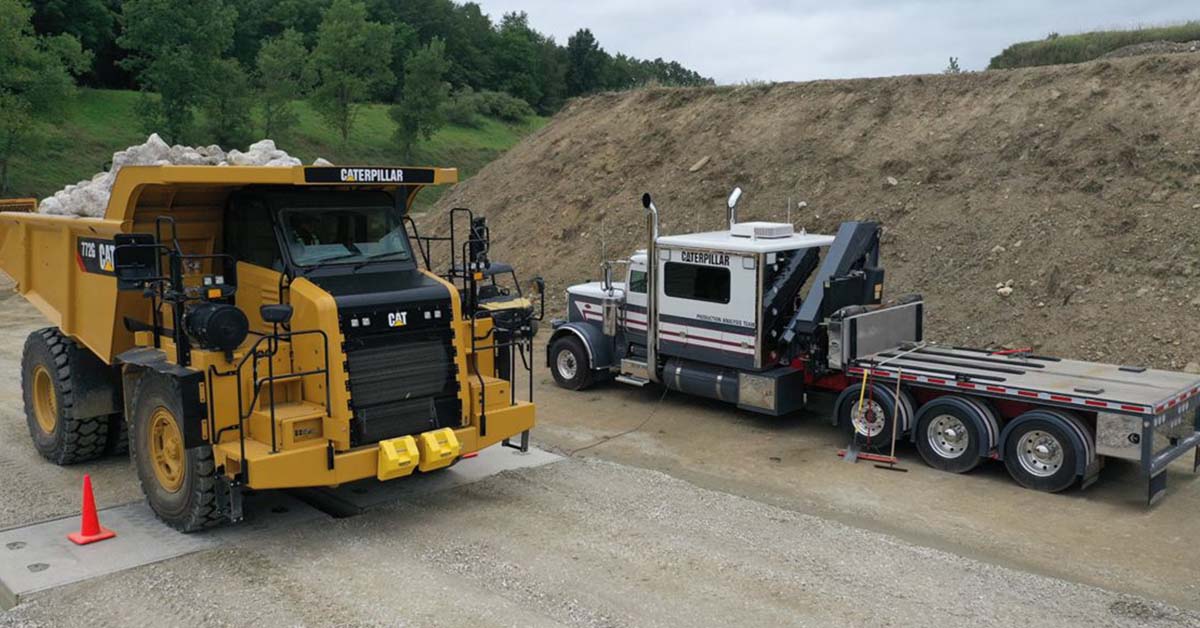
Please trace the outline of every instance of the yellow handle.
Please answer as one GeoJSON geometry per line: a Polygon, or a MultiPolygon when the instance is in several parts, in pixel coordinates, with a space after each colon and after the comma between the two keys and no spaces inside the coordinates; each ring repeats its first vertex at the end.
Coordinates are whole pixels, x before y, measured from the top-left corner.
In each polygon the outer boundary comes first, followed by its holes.
{"type": "Polygon", "coordinates": [[[863,375],[863,379],[860,391],[860,395],[858,403],[858,412],[860,416],[862,415],[866,391],[867,387],[869,370],[864,367],[863,375]]]}

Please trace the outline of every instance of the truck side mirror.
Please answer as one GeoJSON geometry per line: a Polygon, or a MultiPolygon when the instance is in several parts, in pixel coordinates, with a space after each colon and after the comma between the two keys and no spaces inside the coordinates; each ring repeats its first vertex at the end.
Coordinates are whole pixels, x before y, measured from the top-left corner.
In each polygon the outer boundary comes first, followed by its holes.
{"type": "Polygon", "coordinates": [[[532,281],[534,288],[535,293],[539,295],[544,295],[545,291],[545,282],[543,278],[539,276],[535,276],[532,281]]]}
{"type": "Polygon", "coordinates": [[[642,199],[642,204],[645,209],[649,209],[653,207],[653,204],[651,196],[648,192],[643,194],[642,199]]]}
{"type": "Polygon", "coordinates": [[[742,189],[739,187],[735,187],[728,198],[727,203],[728,208],[732,210],[732,209],[736,208],[742,194],[742,189]]]}
{"type": "Polygon", "coordinates": [[[113,272],[117,279],[118,291],[141,291],[146,283],[159,278],[159,271],[158,267],[160,248],[152,234],[140,233],[114,234],[113,262],[113,272]]]}
{"type": "Polygon", "coordinates": [[[292,306],[287,304],[265,304],[260,307],[260,315],[264,322],[272,324],[285,324],[289,322],[293,315],[294,311],[292,306]]]}

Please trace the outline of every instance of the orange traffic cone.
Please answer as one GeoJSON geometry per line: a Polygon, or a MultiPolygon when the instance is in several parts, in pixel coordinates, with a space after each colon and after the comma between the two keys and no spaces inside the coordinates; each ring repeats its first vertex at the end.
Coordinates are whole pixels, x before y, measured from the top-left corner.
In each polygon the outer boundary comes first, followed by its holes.
{"type": "Polygon", "coordinates": [[[100,526],[91,483],[90,475],[85,474],[83,480],[83,500],[80,532],[67,534],[67,539],[79,545],[84,545],[111,538],[116,536],[115,532],[104,528],[100,526]]]}

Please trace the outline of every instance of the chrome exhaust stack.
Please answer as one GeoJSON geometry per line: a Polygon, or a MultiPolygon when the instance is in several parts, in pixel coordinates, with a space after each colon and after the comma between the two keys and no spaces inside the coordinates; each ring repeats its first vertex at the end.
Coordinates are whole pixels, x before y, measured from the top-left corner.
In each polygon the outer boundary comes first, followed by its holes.
{"type": "Polygon", "coordinates": [[[657,363],[658,326],[657,279],[657,250],[656,246],[659,230],[658,212],[649,193],[645,193],[642,197],[642,203],[646,213],[648,234],[647,251],[647,353],[646,363],[648,380],[659,382],[657,363]]]}

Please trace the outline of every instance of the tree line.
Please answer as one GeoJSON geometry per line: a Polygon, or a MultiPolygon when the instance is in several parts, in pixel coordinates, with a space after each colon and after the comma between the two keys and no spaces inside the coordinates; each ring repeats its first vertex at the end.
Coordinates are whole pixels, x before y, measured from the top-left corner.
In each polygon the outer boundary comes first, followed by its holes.
{"type": "MultiPolygon", "coordinates": [[[[530,27],[527,13],[507,13],[496,23],[476,4],[439,0],[2,0],[6,28],[21,30],[21,45],[58,58],[63,75],[91,87],[143,90],[137,113],[147,127],[175,142],[201,138],[223,144],[238,143],[258,131],[278,137],[297,123],[293,102],[302,97],[346,141],[364,102],[390,103],[401,149],[408,151],[447,121],[469,123],[479,114],[515,118],[532,113],[551,114],[572,97],[654,83],[679,86],[706,85],[713,81],[673,61],[638,59],[605,51],[588,28],[579,30],[563,45],[530,27]]],[[[0,81],[0,96],[21,91],[0,81]]]]}

